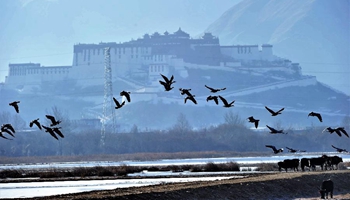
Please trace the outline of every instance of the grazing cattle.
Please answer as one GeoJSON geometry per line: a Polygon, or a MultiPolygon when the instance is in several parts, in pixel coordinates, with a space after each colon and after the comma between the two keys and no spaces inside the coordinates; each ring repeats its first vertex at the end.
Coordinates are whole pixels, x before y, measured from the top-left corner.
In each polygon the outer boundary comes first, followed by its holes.
{"type": "Polygon", "coordinates": [[[333,182],[329,179],[330,180],[326,180],[322,182],[321,189],[319,191],[321,195],[321,199],[325,199],[326,197],[328,200],[328,193],[330,193],[330,197],[333,198],[333,191],[334,187],[333,182]]]}
{"type": "Polygon", "coordinates": [[[322,168],[320,169],[323,170],[323,168],[326,162],[326,159],[323,157],[318,157],[316,158],[311,158],[310,161],[310,165],[313,171],[314,170],[315,172],[316,168],[316,165],[318,165],[322,168]]]}
{"type": "Polygon", "coordinates": [[[294,171],[298,171],[299,161],[299,159],[286,159],[282,162],[278,162],[279,170],[280,172],[283,167],[287,173],[287,169],[290,168],[294,170],[294,171]]]}
{"type": "Polygon", "coordinates": [[[326,160],[326,164],[325,166],[327,170],[327,166],[328,167],[333,170],[334,170],[334,167],[335,165],[337,170],[338,168],[338,164],[341,162],[343,162],[342,158],[338,156],[329,156],[323,155],[323,156],[326,160]]]}
{"type": "Polygon", "coordinates": [[[302,171],[305,171],[305,167],[309,167],[308,168],[310,172],[310,167],[311,167],[310,163],[310,159],[308,158],[302,158],[300,162],[301,167],[302,171]]]}

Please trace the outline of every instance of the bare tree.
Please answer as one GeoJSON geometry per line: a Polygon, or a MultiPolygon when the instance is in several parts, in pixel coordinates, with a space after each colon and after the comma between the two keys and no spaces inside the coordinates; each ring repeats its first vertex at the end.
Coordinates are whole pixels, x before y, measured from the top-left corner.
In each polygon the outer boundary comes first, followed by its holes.
{"type": "Polygon", "coordinates": [[[244,121],[238,114],[234,114],[232,111],[228,111],[225,115],[224,117],[225,121],[225,123],[229,125],[240,126],[244,126],[244,121]]]}
{"type": "Polygon", "coordinates": [[[190,124],[185,115],[186,114],[180,113],[177,118],[177,122],[176,123],[173,127],[172,130],[176,132],[183,133],[191,130],[192,128],[190,124]]]}

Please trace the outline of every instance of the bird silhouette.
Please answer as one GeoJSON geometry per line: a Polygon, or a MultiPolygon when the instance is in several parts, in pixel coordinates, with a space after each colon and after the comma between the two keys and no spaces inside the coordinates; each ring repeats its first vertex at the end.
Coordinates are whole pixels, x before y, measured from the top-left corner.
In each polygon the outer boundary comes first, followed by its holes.
{"type": "Polygon", "coordinates": [[[9,130],[14,133],[15,133],[15,130],[11,124],[7,123],[8,124],[4,124],[1,126],[1,130],[3,131],[5,130],[9,130]]]}
{"type": "Polygon", "coordinates": [[[45,115],[50,121],[51,119],[51,123],[50,126],[55,126],[61,123],[61,120],[56,120],[54,116],[49,115],[45,115]]]}
{"type": "Polygon", "coordinates": [[[179,88],[179,89],[181,93],[181,95],[185,95],[186,94],[188,96],[192,96],[191,92],[190,94],[191,89],[187,89],[179,88]]]}
{"type": "Polygon", "coordinates": [[[41,123],[40,125],[39,118],[32,120],[29,125],[31,127],[33,127],[34,123],[40,130],[42,130],[41,123]]]}
{"type": "Polygon", "coordinates": [[[113,97],[113,99],[116,105],[115,109],[118,109],[124,106],[122,105],[125,105],[125,101],[124,101],[120,104],[117,99],[113,97]]]}
{"type": "Polygon", "coordinates": [[[42,126],[45,130],[45,132],[47,132],[53,137],[58,140],[58,138],[52,128],[44,126],[43,124],[42,126]]]}
{"type": "Polygon", "coordinates": [[[345,149],[343,149],[333,146],[335,145],[331,145],[333,148],[337,150],[337,152],[342,153],[343,152],[347,152],[347,153],[349,152],[345,149]]]}
{"type": "Polygon", "coordinates": [[[227,107],[227,108],[235,106],[232,104],[236,101],[234,100],[230,103],[228,103],[226,99],[223,97],[219,95],[218,97],[220,98],[224,105],[223,106],[223,107],[227,107]]]}
{"type": "Polygon", "coordinates": [[[328,127],[326,128],[322,131],[322,132],[326,131],[330,133],[331,135],[333,132],[338,133],[336,134],[340,137],[342,136],[342,132],[345,136],[349,137],[348,133],[345,131],[344,127],[340,127],[334,128],[328,127]]]}
{"type": "Polygon", "coordinates": [[[206,101],[208,102],[210,100],[214,100],[214,101],[218,106],[219,101],[218,100],[218,96],[211,96],[211,95],[207,97],[206,101]]]}
{"type": "Polygon", "coordinates": [[[19,108],[18,103],[20,103],[20,101],[14,101],[8,104],[11,106],[13,106],[16,112],[19,113],[19,108]]]}
{"type": "Polygon", "coordinates": [[[283,152],[283,148],[277,149],[275,146],[271,145],[264,145],[267,147],[272,149],[274,153],[275,154],[279,154],[277,153],[283,152]]]}
{"type": "Polygon", "coordinates": [[[225,90],[226,88],[217,89],[210,87],[206,85],[204,86],[210,90],[210,92],[215,93],[221,91],[221,90],[225,90]]]}
{"type": "Polygon", "coordinates": [[[175,87],[171,87],[172,84],[176,82],[176,81],[173,80],[174,78],[173,74],[170,79],[170,80],[165,76],[163,74],[159,74],[163,77],[164,81],[159,80],[161,81],[158,82],[163,85],[165,89],[165,91],[169,91],[173,89],[175,87]]]}
{"type": "Polygon", "coordinates": [[[283,130],[277,130],[267,125],[266,126],[270,131],[271,134],[279,134],[277,133],[285,134],[283,130]]]}
{"type": "Polygon", "coordinates": [[[287,148],[289,152],[293,153],[300,152],[307,152],[304,150],[297,150],[292,148],[286,147],[287,148]]]}
{"type": "Polygon", "coordinates": [[[120,96],[125,96],[128,102],[130,102],[131,101],[130,96],[130,92],[126,91],[124,91],[124,90],[120,92],[120,96]]]}
{"type": "Polygon", "coordinates": [[[197,104],[197,102],[195,98],[194,99],[195,95],[188,95],[184,100],[185,105],[187,101],[187,100],[191,100],[194,104],[197,104]]]}
{"type": "Polygon", "coordinates": [[[280,113],[285,109],[283,108],[281,109],[276,112],[266,106],[264,107],[270,112],[272,116],[276,116],[283,113],[280,113]]]}
{"type": "Polygon", "coordinates": [[[318,118],[321,123],[322,121],[322,117],[320,113],[311,112],[308,114],[308,118],[310,116],[314,116],[318,118]]]}
{"type": "Polygon", "coordinates": [[[257,127],[258,129],[258,125],[260,120],[256,119],[252,116],[251,116],[246,119],[248,119],[250,123],[254,123],[256,129],[257,127]]]}

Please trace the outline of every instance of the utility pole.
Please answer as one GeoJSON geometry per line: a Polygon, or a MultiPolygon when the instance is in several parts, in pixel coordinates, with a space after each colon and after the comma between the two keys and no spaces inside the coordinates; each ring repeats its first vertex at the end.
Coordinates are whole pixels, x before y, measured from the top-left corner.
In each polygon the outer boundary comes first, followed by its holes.
{"type": "Polygon", "coordinates": [[[110,53],[110,47],[106,47],[104,50],[105,61],[104,86],[104,96],[103,111],[103,115],[101,131],[101,145],[103,148],[105,144],[106,130],[110,131],[111,133],[115,133],[115,129],[116,125],[115,120],[115,113],[113,97],[112,78],[111,62],[110,53]],[[108,130],[107,127],[107,122],[108,124],[108,130]]]}

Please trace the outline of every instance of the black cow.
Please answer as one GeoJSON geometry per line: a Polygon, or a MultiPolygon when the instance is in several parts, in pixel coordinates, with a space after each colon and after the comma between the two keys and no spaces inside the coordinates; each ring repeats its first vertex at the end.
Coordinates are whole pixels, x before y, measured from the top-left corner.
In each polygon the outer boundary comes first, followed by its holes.
{"type": "Polygon", "coordinates": [[[299,159],[286,159],[282,162],[278,162],[279,170],[280,172],[283,167],[287,173],[287,169],[290,168],[294,170],[294,171],[298,171],[299,161],[299,159]]]}
{"type": "Polygon", "coordinates": [[[333,191],[334,187],[333,182],[329,179],[330,180],[326,180],[322,182],[321,189],[319,191],[321,195],[321,199],[325,199],[325,196],[328,200],[328,193],[330,193],[330,197],[333,198],[333,191]]]}
{"type": "Polygon", "coordinates": [[[310,165],[313,171],[314,170],[315,172],[316,168],[316,165],[319,165],[323,171],[323,168],[326,162],[326,158],[324,157],[318,157],[316,158],[311,158],[310,161],[310,165]]]}
{"type": "Polygon", "coordinates": [[[311,167],[310,163],[310,159],[308,158],[302,158],[300,162],[301,167],[302,171],[305,171],[305,167],[309,167],[308,168],[310,172],[310,167],[311,167]]]}
{"type": "Polygon", "coordinates": [[[337,170],[338,168],[338,164],[341,162],[343,162],[342,158],[338,156],[329,156],[323,155],[324,158],[326,158],[326,170],[327,168],[328,167],[333,170],[334,170],[334,164],[336,167],[337,170]]]}

